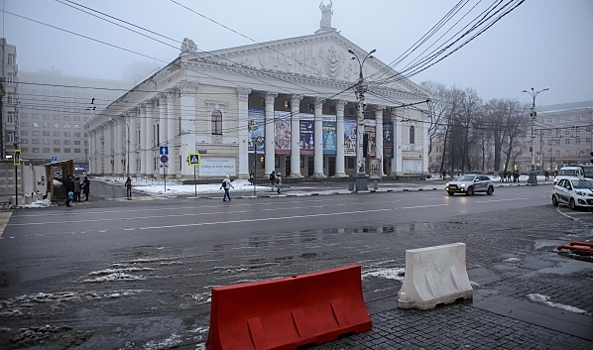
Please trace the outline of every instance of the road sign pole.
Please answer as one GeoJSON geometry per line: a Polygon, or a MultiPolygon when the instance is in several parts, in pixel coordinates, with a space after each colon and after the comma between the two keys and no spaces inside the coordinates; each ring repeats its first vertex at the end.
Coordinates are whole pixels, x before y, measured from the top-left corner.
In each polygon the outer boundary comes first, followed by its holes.
{"type": "Polygon", "coordinates": [[[194,196],[197,197],[197,189],[196,172],[196,168],[194,165],[193,169],[194,167],[194,196]]]}

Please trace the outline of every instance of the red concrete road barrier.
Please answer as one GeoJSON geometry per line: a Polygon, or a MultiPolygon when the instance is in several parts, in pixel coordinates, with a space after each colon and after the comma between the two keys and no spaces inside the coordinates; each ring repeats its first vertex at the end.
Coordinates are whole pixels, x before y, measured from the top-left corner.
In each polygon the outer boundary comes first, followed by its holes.
{"type": "Polygon", "coordinates": [[[335,340],[338,336],[349,333],[359,333],[371,330],[372,324],[363,299],[361,277],[361,267],[356,264],[323,271],[267,281],[240,284],[213,288],[211,302],[210,327],[206,346],[207,350],[232,349],[295,349],[299,346],[310,344],[320,344],[335,340]]]}

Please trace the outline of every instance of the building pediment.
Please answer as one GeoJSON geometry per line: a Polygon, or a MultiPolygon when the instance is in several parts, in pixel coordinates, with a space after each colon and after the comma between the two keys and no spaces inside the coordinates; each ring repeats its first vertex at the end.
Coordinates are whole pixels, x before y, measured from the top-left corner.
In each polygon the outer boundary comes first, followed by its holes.
{"type": "MultiPolygon", "coordinates": [[[[282,74],[303,76],[318,79],[331,80],[349,83],[354,83],[358,80],[360,66],[357,60],[353,59],[348,50],[352,50],[360,59],[364,58],[368,53],[335,31],[324,31],[318,34],[232,48],[208,52],[189,57],[188,60],[218,62],[225,65],[233,65],[254,68],[282,74]]],[[[363,68],[363,74],[366,80],[370,83],[390,77],[397,76],[397,71],[375,58],[365,61],[363,68]]],[[[424,95],[425,91],[409,80],[401,78],[395,81],[381,85],[381,88],[392,89],[407,93],[424,95]]]]}

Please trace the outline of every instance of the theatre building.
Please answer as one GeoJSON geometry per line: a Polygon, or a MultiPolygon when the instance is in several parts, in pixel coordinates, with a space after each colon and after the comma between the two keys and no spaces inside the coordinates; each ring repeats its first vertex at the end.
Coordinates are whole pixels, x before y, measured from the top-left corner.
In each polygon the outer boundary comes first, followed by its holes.
{"type": "Polygon", "coordinates": [[[90,175],[110,175],[143,178],[193,179],[195,170],[200,180],[218,179],[226,173],[235,178],[248,178],[251,170],[259,177],[266,176],[274,170],[285,177],[356,177],[357,142],[364,142],[366,173],[372,178],[427,174],[428,168],[428,137],[427,92],[376,58],[365,58],[369,54],[322,20],[320,29],[311,35],[207,52],[200,51],[192,40],[185,39],[178,57],[92,117],[85,125],[89,148],[90,175]],[[364,79],[364,122],[358,118],[358,88],[361,65],[364,79]],[[195,158],[200,155],[200,165],[188,164],[188,156],[195,158]],[[364,138],[357,135],[358,124],[364,129],[364,138]]]}

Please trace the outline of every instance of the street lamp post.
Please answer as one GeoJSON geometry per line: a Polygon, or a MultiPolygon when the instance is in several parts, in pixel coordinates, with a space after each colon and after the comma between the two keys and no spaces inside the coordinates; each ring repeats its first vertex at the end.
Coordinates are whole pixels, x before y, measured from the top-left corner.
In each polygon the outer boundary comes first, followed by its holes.
{"type": "Polygon", "coordinates": [[[542,92],[549,90],[549,88],[545,88],[536,92],[532,86],[531,91],[525,90],[521,91],[527,93],[532,96],[532,101],[531,112],[530,114],[532,123],[531,126],[531,170],[529,175],[528,184],[537,185],[537,176],[535,168],[535,149],[534,151],[535,143],[535,137],[536,139],[535,130],[535,123],[537,114],[535,110],[535,103],[537,95],[542,92]]]}
{"type": "Polygon", "coordinates": [[[356,161],[358,170],[357,174],[356,187],[356,191],[368,190],[367,179],[365,168],[365,163],[366,161],[363,152],[364,124],[364,95],[367,89],[367,85],[364,81],[363,74],[363,66],[366,60],[373,57],[372,54],[377,51],[374,49],[367,54],[361,61],[351,48],[347,50],[352,56],[352,60],[356,59],[359,64],[359,77],[356,86],[356,90],[358,103],[357,134],[357,152],[356,161]]]}

